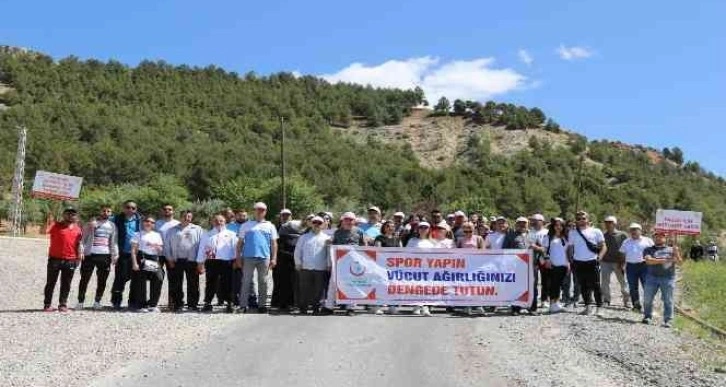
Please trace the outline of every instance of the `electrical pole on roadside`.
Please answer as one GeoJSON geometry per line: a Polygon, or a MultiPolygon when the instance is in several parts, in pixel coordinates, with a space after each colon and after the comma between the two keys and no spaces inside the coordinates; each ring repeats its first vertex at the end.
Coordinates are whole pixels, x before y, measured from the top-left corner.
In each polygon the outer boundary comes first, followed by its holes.
{"type": "Polygon", "coordinates": [[[12,190],[12,204],[10,216],[11,220],[11,234],[14,238],[21,234],[22,226],[23,198],[25,161],[27,133],[26,127],[18,127],[19,136],[18,145],[16,156],[12,190]]]}
{"type": "Polygon", "coordinates": [[[280,121],[281,143],[280,147],[281,167],[281,194],[282,196],[281,201],[282,209],[287,208],[286,199],[286,182],[285,159],[285,136],[284,121],[284,117],[280,116],[280,121]]]}

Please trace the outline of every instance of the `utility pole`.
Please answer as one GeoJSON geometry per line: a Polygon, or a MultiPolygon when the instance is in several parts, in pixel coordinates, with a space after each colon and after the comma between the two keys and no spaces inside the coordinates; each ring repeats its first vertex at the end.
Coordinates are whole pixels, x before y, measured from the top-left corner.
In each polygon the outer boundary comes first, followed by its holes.
{"type": "Polygon", "coordinates": [[[280,149],[281,165],[281,193],[282,197],[281,202],[282,206],[281,209],[287,208],[286,199],[286,183],[285,160],[285,136],[284,121],[284,117],[280,116],[280,121],[281,143],[280,149]]]}
{"type": "Polygon", "coordinates": [[[581,185],[582,171],[584,160],[584,154],[579,155],[579,163],[577,173],[576,195],[575,206],[575,213],[576,213],[581,210],[580,209],[580,199],[581,185]]]}
{"type": "Polygon", "coordinates": [[[26,147],[27,131],[25,127],[18,127],[19,137],[17,152],[16,155],[15,166],[12,189],[12,195],[13,199],[10,216],[12,224],[11,225],[11,231],[13,238],[21,235],[22,225],[23,196],[24,184],[24,179],[25,159],[26,147]]]}

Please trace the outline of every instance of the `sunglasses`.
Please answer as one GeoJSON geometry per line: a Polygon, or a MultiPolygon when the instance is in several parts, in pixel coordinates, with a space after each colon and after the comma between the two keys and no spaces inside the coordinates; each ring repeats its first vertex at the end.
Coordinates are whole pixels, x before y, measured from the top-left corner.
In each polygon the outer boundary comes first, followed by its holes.
{"type": "Polygon", "coordinates": [[[588,219],[584,217],[579,217],[575,219],[577,220],[575,221],[583,221],[588,219]]]}
{"type": "Polygon", "coordinates": [[[126,206],[125,209],[131,210],[135,210],[138,208],[131,206],[126,206]]]}

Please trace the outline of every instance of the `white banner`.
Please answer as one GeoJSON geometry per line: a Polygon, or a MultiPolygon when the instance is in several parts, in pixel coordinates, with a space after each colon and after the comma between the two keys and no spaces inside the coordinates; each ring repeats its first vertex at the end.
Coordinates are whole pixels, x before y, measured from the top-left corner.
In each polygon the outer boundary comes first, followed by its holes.
{"type": "Polygon", "coordinates": [[[60,200],[73,200],[78,199],[82,184],[83,178],[79,177],[59,174],[38,170],[36,174],[31,193],[32,197],[60,200]]]}
{"type": "Polygon", "coordinates": [[[533,294],[533,262],[528,250],[419,249],[413,248],[381,248],[346,246],[331,246],[331,255],[334,259],[334,279],[336,287],[336,302],[340,304],[383,305],[424,305],[477,306],[518,306],[527,307],[531,305],[533,294]]]}
{"type": "Polygon", "coordinates": [[[698,212],[686,211],[668,210],[658,209],[656,215],[656,219],[655,230],[680,235],[697,235],[701,233],[702,213],[698,212]]]}

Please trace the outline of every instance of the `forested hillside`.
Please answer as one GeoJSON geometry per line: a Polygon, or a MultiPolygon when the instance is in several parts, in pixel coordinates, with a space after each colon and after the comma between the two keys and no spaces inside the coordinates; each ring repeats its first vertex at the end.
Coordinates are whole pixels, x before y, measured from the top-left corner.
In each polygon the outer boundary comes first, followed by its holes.
{"type": "MultiPolygon", "coordinates": [[[[291,177],[291,207],[298,212],[324,207],[337,211],[375,204],[387,209],[426,209],[434,206],[509,215],[539,211],[552,215],[571,215],[578,199],[581,207],[601,216],[610,211],[632,220],[650,220],[658,207],[701,209],[710,228],[726,227],[723,199],[726,189],[723,180],[703,171],[694,163],[656,161],[644,150],[605,142],[589,142],[575,135],[568,147],[554,147],[546,142],[533,141],[528,148],[509,158],[492,152],[486,136],[472,138],[467,145],[466,160],[443,169],[423,169],[409,145],[383,141],[359,132],[367,141],[358,141],[330,128],[349,125],[351,121],[364,121],[371,127],[397,123],[425,98],[421,90],[391,90],[351,85],[333,85],[314,77],[281,73],[263,77],[250,73],[241,75],[214,67],[198,68],[171,65],[161,62],[144,62],[133,68],[117,62],[83,61],[73,57],[55,61],[41,54],[0,53],[0,103],[8,107],[0,110],[0,184],[4,193],[9,192],[19,124],[28,127],[27,179],[40,169],[85,177],[82,206],[87,209],[101,201],[117,202],[133,195],[145,207],[157,206],[166,197],[179,205],[200,201],[196,206],[246,206],[259,198],[278,204],[280,157],[280,116],[285,118],[287,171],[291,177]]],[[[559,127],[539,110],[504,105],[457,102],[454,112],[470,120],[505,125],[512,130],[534,126],[559,131],[559,127]]]]}

